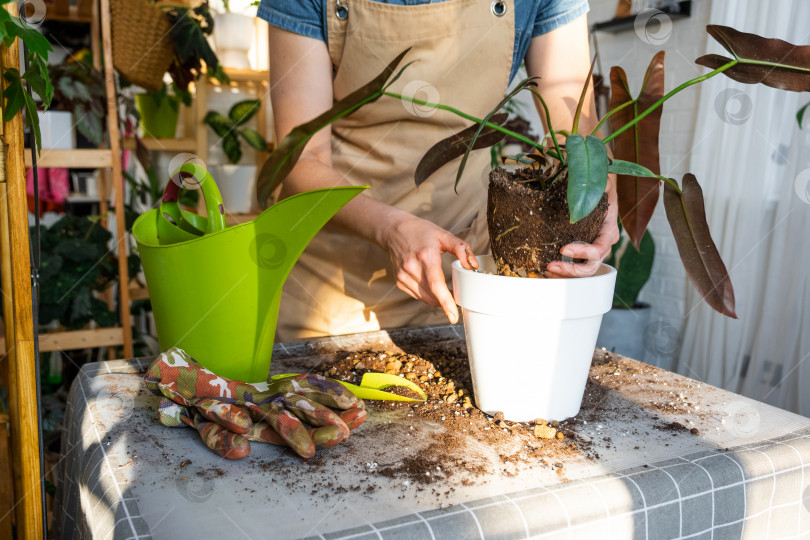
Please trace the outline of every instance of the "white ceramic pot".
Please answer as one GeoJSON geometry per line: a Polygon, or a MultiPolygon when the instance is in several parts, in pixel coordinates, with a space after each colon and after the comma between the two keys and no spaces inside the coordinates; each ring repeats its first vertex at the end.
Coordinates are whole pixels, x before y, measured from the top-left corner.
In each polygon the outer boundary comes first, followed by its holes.
{"type": "Polygon", "coordinates": [[[248,54],[254,40],[255,25],[253,17],[234,13],[215,14],[214,34],[217,56],[220,62],[224,67],[236,69],[251,69],[248,54]]]}
{"type": "Polygon", "coordinates": [[[462,309],[471,372],[477,407],[490,414],[502,411],[505,418],[514,421],[528,421],[538,419],[563,421],[579,412],[602,316],[611,308],[616,275],[615,269],[604,264],[594,277],[563,279],[534,279],[494,275],[495,269],[491,256],[477,256],[482,271],[465,270],[457,260],[452,265],[454,295],[457,303],[462,309]]]}
{"type": "Polygon", "coordinates": [[[597,347],[604,347],[608,350],[640,361],[644,359],[644,334],[650,320],[651,308],[648,304],[642,304],[631,309],[625,309],[613,308],[604,316],[597,341],[597,347]]]}
{"type": "Polygon", "coordinates": [[[220,190],[226,211],[232,214],[249,212],[256,197],[255,188],[257,169],[256,165],[211,165],[211,172],[220,190]]]}
{"type": "Polygon", "coordinates": [[[42,150],[71,150],[76,148],[76,136],[72,121],[72,113],[68,111],[38,111],[41,136],[42,150]]]}

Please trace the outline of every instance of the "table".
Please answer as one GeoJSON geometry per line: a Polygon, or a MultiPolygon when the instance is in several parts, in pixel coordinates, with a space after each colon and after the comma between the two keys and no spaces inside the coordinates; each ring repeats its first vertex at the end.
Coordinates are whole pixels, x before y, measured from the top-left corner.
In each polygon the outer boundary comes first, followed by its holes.
{"type": "MultiPolygon", "coordinates": [[[[59,538],[195,538],[212,537],[356,539],[522,538],[810,538],[810,419],[766,405],[630,359],[618,357],[616,373],[591,371],[592,382],[605,389],[598,421],[580,422],[576,432],[599,458],[566,458],[564,476],[552,466],[504,464],[495,451],[471,439],[468,450],[493,464],[485,473],[474,477],[461,470],[439,483],[424,486],[376,473],[420,452],[443,426],[428,422],[416,423],[406,415],[408,408],[374,412],[348,441],[319,455],[318,464],[308,463],[281,448],[256,444],[246,460],[228,462],[207,450],[192,429],[162,427],[155,422],[155,397],[146,391],[141,377],[151,358],[85,364],[71,390],[66,415],[54,518],[59,538]],[[697,432],[666,429],[673,421],[697,432]],[[620,370],[634,375],[618,379],[620,370]]],[[[411,348],[424,343],[463,343],[463,329],[448,325],[319,339],[275,346],[272,372],[303,371],[342,350],[411,348]]],[[[576,418],[594,418],[594,411],[585,410],[576,418]]]]}

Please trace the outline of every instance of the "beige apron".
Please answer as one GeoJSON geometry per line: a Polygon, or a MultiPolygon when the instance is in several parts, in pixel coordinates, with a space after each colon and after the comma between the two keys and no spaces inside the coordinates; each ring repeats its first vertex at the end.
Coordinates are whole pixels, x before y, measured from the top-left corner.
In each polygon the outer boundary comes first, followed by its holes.
{"type": "MultiPolygon", "coordinates": [[[[437,3],[406,6],[385,4],[369,0],[327,0],[328,47],[334,69],[333,92],[338,100],[373,78],[405,48],[412,48],[401,64],[414,61],[390,89],[399,94],[453,106],[479,118],[486,114],[505,95],[512,63],[514,39],[514,0],[447,0],[437,3]]],[[[429,109],[385,96],[332,125],[332,166],[352,185],[371,185],[365,194],[432,222],[467,241],[477,255],[488,249],[485,213],[487,178],[491,155],[486,149],[471,154],[456,195],[453,187],[459,159],[443,167],[417,189],[414,183],[414,170],[429,146],[471,124],[447,111],[429,109]]],[[[447,320],[442,310],[415,300],[396,287],[395,273],[387,253],[376,245],[326,228],[317,235],[299,259],[283,289],[277,337],[281,340],[369,331],[402,326],[436,324],[447,320]]],[[[448,281],[453,255],[443,255],[443,270],[448,281]]]]}

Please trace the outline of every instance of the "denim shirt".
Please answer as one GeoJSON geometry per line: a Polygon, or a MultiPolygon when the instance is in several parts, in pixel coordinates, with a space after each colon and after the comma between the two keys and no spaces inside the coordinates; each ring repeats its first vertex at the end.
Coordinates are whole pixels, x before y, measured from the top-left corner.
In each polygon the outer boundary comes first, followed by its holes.
{"type": "MultiPolygon", "coordinates": [[[[515,0],[515,39],[510,79],[514,77],[523,60],[532,37],[547,33],[587,13],[589,9],[587,0],[515,0]]],[[[258,16],[272,25],[288,31],[327,42],[327,31],[326,0],[261,0],[258,10],[258,16]]],[[[388,4],[411,5],[428,3],[432,0],[377,0],[388,4]]]]}

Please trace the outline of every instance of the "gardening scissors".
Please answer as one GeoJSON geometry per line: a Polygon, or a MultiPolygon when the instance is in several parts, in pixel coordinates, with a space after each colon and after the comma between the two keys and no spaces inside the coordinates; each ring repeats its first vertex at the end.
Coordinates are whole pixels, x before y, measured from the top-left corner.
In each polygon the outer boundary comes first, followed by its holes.
{"type": "MultiPolygon", "coordinates": [[[[363,375],[360,385],[358,385],[334,379],[351,391],[354,395],[361,399],[377,400],[400,401],[426,401],[426,394],[420,387],[411,381],[396,375],[374,372],[368,372],[363,375]],[[417,393],[422,399],[411,398],[394,394],[383,390],[392,386],[396,386],[405,387],[417,393]]],[[[269,379],[274,380],[299,375],[294,373],[272,375],[269,379]]]]}

